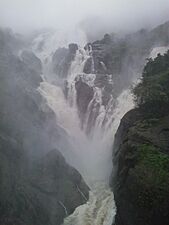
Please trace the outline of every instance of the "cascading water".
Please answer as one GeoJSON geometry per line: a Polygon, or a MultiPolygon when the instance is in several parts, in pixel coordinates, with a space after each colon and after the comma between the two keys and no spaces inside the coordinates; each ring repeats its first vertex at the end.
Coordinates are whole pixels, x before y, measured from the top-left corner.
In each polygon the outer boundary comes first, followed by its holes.
{"type": "MultiPolygon", "coordinates": [[[[65,155],[66,160],[79,170],[91,190],[89,200],[86,204],[78,207],[75,212],[64,220],[64,225],[112,225],[116,213],[116,209],[113,194],[109,187],[109,179],[112,169],[112,152],[113,138],[120,122],[120,120],[125,113],[133,107],[133,102],[129,90],[124,90],[117,99],[114,99],[112,94],[109,100],[107,106],[103,105],[102,99],[103,89],[95,86],[95,82],[96,74],[84,74],[83,71],[84,66],[88,58],[91,57],[91,49],[85,51],[83,48],[79,48],[76,52],[75,58],[70,67],[67,78],[68,94],[66,99],[62,88],[58,83],[52,84],[48,79],[48,74],[44,74],[45,79],[41,84],[38,90],[44,98],[49,107],[53,110],[56,115],[56,123],[66,131],[70,139],[71,145],[73,148],[75,158],[71,159],[65,155]],[[79,116],[78,107],[76,103],[77,94],[76,89],[76,80],[80,78],[89,86],[93,88],[94,92],[93,97],[88,105],[85,118],[84,123],[82,128],[79,116]],[[97,112],[94,122],[94,126],[90,130],[90,136],[87,132],[87,128],[90,123],[90,119],[91,109],[93,114],[96,110],[97,112]]],[[[45,73],[49,72],[49,69],[44,69],[45,73]]],[[[112,82],[111,77],[108,82],[112,82]]]]}

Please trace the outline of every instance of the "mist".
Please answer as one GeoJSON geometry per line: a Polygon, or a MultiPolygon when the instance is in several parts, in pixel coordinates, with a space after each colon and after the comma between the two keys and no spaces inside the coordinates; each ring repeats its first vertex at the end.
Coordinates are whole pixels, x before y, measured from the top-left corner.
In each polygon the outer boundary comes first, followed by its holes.
{"type": "Polygon", "coordinates": [[[124,30],[127,31],[139,29],[144,27],[149,28],[169,20],[168,10],[169,12],[169,1],[167,0],[113,0],[60,0],[11,0],[0,0],[0,27],[9,27],[16,31],[21,33],[30,31],[31,30],[39,29],[48,27],[67,30],[79,26],[88,32],[94,33],[105,32],[111,32],[124,30]]]}
{"type": "Polygon", "coordinates": [[[169,90],[169,0],[0,0],[0,152],[0,225],[87,225],[122,225],[143,224],[154,225],[169,224],[169,166],[169,90]]]}

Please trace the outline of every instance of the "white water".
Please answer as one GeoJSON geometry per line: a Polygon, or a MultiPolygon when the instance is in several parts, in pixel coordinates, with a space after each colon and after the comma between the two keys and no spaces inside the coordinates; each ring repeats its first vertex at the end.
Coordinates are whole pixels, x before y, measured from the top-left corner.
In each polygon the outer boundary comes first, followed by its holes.
{"type": "Polygon", "coordinates": [[[160,46],[162,47],[157,47],[153,48],[150,54],[149,58],[153,58],[152,59],[156,58],[159,53],[162,55],[164,55],[167,51],[168,49],[169,51],[169,46],[160,46]]]}
{"type": "MultiPolygon", "coordinates": [[[[129,90],[125,90],[119,97],[117,101],[117,104],[112,116],[110,117],[110,121],[114,119],[109,128],[103,134],[101,131],[94,134],[92,139],[89,139],[89,148],[84,149],[86,152],[83,157],[87,156],[85,163],[85,171],[81,171],[85,179],[88,183],[91,189],[90,193],[89,200],[86,204],[81,206],[76,209],[74,213],[65,219],[64,225],[112,225],[115,217],[116,212],[116,208],[114,200],[114,196],[108,185],[108,180],[110,176],[110,173],[113,167],[112,162],[112,150],[113,138],[118,127],[121,119],[124,114],[134,106],[129,90]],[[101,135],[103,136],[98,136],[98,133],[101,135]]],[[[101,112],[102,115],[105,111],[103,109],[103,113],[101,112]]],[[[103,115],[100,117],[104,117],[103,115]]],[[[99,129],[99,125],[97,128],[99,129]]],[[[94,128],[94,132],[96,131],[94,128]]]]}
{"type": "MultiPolygon", "coordinates": [[[[116,100],[111,97],[107,106],[103,106],[102,101],[102,89],[94,86],[95,74],[83,74],[83,68],[87,59],[91,56],[91,50],[87,51],[83,49],[79,49],[69,71],[67,80],[69,89],[68,94],[68,98],[66,101],[62,88],[58,85],[50,83],[48,79],[48,74],[44,74],[45,79],[41,84],[38,90],[44,98],[49,107],[56,113],[56,124],[63,128],[70,138],[74,153],[75,158],[71,159],[66,155],[64,155],[67,161],[77,168],[82,175],[84,179],[91,189],[89,200],[86,204],[78,207],[73,214],[67,217],[64,221],[64,225],[112,225],[116,212],[116,208],[113,194],[109,187],[109,178],[113,167],[112,162],[112,148],[114,136],[120,122],[120,120],[125,113],[133,107],[133,102],[129,90],[125,90],[116,100]],[[81,128],[81,122],[78,115],[78,110],[76,104],[76,97],[75,80],[79,75],[89,85],[94,87],[94,96],[88,107],[84,129],[81,128]],[[99,105],[99,111],[94,125],[91,130],[91,134],[89,137],[86,133],[86,129],[89,123],[89,116],[91,108],[95,111],[95,105],[99,105]]],[[[50,50],[41,56],[44,63],[44,55],[46,57],[50,50]]],[[[49,73],[50,69],[44,69],[45,73],[49,73]]]]}

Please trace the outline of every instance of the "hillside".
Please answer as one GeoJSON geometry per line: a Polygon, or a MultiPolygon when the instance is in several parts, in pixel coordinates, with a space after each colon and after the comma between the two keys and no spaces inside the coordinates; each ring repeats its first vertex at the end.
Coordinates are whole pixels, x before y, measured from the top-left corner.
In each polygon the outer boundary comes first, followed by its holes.
{"type": "Polygon", "coordinates": [[[169,224],[169,201],[168,203],[169,195],[169,94],[168,90],[169,82],[169,51],[163,56],[159,54],[154,60],[149,59],[143,71],[143,76],[141,82],[135,87],[133,91],[135,98],[136,108],[130,111],[122,118],[120,126],[116,134],[114,146],[114,157],[113,161],[116,167],[116,171],[113,176],[111,183],[114,189],[115,197],[117,208],[116,224],[121,225],[140,225],[144,224],[149,225],[158,225],[169,224]]]}
{"type": "Polygon", "coordinates": [[[41,61],[31,52],[24,51],[20,57],[16,54],[22,45],[20,41],[11,31],[5,30],[0,30],[0,224],[3,225],[54,225],[58,225],[62,223],[64,218],[73,212],[75,208],[87,201],[89,189],[78,172],[66,162],[64,158],[58,150],[58,145],[53,146],[51,139],[59,135],[61,129],[55,125],[55,115],[49,107],[45,106],[45,113],[42,109],[43,102],[41,97],[37,90],[42,80],[41,75],[41,61]]]}

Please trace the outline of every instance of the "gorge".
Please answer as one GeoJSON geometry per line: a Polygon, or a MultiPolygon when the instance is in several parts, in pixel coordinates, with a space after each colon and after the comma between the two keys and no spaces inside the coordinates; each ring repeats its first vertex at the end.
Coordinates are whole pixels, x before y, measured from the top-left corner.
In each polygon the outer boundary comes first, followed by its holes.
{"type": "MultiPolygon", "coordinates": [[[[0,166],[0,187],[1,191],[0,200],[0,224],[7,225],[21,224],[42,225],[54,224],[73,225],[110,225],[114,224],[121,225],[140,225],[144,223],[144,219],[137,218],[134,204],[129,201],[125,195],[127,189],[125,185],[125,179],[129,170],[133,165],[128,166],[128,161],[134,157],[125,145],[127,140],[129,147],[135,136],[132,132],[132,125],[142,117],[135,108],[133,96],[131,89],[139,83],[147,58],[151,57],[155,58],[159,52],[165,53],[169,47],[169,21],[151,30],[141,30],[135,33],[131,33],[122,37],[115,34],[105,34],[103,39],[89,43],[85,35],[81,30],[65,35],[62,31],[44,30],[37,32],[25,39],[9,30],[0,29],[0,73],[1,77],[0,98],[1,111],[0,144],[1,161],[0,166]],[[132,135],[128,137],[129,128],[132,135]],[[119,191],[118,185],[124,188],[119,191]],[[129,202],[131,208],[126,207],[129,202]]],[[[139,134],[145,142],[145,137],[139,134]]],[[[168,213],[165,222],[168,223],[168,213]]],[[[148,219],[147,224],[152,224],[148,219]]],[[[146,218],[147,212],[143,212],[146,218]]],[[[138,126],[136,130],[142,129],[138,126]]]]}

